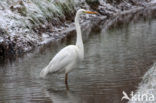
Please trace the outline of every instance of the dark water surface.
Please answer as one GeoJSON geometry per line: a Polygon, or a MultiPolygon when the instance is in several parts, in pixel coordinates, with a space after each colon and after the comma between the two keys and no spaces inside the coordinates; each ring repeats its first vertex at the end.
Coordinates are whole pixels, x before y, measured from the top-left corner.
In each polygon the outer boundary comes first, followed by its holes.
{"type": "Polygon", "coordinates": [[[128,26],[109,29],[108,31],[103,30],[99,31],[95,30],[97,27],[93,28],[92,32],[87,35],[85,31],[83,34],[84,38],[85,58],[83,62],[69,74],[69,86],[70,90],[67,92],[64,82],[64,74],[54,75],[49,76],[48,78],[44,80],[39,78],[39,74],[42,68],[48,64],[48,63],[55,54],[55,53],[66,45],[74,42],[73,37],[72,40],[66,39],[62,42],[59,42],[55,44],[50,44],[45,51],[45,48],[38,53],[28,53],[25,57],[16,59],[16,61],[5,64],[1,63],[0,68],[0,103],[121,103],[122,93],[123,90],[128,93],[137,89],[138,84],[141,80],[141,78],[156,58],[156,19],[151,21],[140,21],[137,23],[130,23],[128,26]]]}

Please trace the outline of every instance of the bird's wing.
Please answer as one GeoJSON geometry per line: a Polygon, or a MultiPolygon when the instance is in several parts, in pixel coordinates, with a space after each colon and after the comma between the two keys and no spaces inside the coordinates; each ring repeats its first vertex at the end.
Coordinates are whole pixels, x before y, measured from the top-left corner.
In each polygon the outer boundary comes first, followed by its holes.
{"type": "Polygon", "coordinates": [[[77,55],[77,51],[75,47],[73,46],[68,46],[64,48],[59,52],[57,53],[47,66],[41,71],[40,76],[42,77],[46,77],[44,76],[50,72],[56,72],[60,70],[60,69],[64,69],[63,68],[74,60],[74,57],[78,56],[77,55]]]}

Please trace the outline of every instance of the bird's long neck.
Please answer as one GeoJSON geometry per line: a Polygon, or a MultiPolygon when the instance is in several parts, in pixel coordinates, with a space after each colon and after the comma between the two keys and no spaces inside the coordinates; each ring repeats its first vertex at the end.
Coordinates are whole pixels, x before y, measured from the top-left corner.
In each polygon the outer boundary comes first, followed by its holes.
{"type": "Polygon", "coordinates": [[[77,47],[80,48],[80,49],[83,57],[84,53],[84,49],[82,37],[81,30],[79,22],[80,15],[81,14],[77,13],[75,19],[76,33],[77,33],[76,44],[77,47]]]}
{"type": "Polygon", "coordinates": [[[83,44],[82,37],[81,30],[79,22],[79,15],[77,14],[75,18],[75,23],[77,36],[76,41],[76,46],[81,47],[79,48],[83,48],[83,44]]]}

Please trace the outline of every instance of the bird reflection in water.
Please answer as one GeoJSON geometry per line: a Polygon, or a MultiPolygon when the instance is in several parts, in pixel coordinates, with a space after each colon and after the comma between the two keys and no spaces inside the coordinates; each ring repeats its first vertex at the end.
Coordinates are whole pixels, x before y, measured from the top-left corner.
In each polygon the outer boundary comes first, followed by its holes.
{"type": "MultiPolygon", "coordinates": [[[[82,99],[77,95],[72,92],[71,92],[68,87],[68,85],[66,85],[66,89],[67,87],[68,89],[64,90],[55,90],[51,88],[46,90],[47,91],[45,91],[47,96],[50,98],[53,103],[82,103],[82,99]]],[[[84,100],[83,103],[85,103],[84,100]]]]}

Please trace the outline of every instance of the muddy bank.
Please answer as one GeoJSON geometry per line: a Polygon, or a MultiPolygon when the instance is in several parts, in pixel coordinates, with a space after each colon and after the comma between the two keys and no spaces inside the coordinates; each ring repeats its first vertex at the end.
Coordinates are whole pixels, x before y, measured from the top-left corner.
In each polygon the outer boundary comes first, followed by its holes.
{"type": "MultiPolygon", "coordinates": [[[[140,1],[130,0],[125,1],[119,0],[114,1],[112,0],[106,0],[106,2],[102,0],[81,0],[81,2],[79,2],[72,0],[66,0],[60,1],[62,0],[55,1],[51,0],[47,1],[42,1],[30,0],[21,1],[19,0],[15,0],[11,1],[4,1],[0,3],[0,11],[2,15],[0,19],[1,22],[0,27],[0,56],[3,57],[7,57],[15,55],[21,55],[25,53],[26,52],[30,51],[34,48],[39,45],[47,44],[48,42],[58,40],[64,37],[70,33],[67,32],[70,32],[74,30],[74,17],[76,10],[80,8],[91,9],[99,12],[99,15],[97,17],[93,16],[89,18],[87,17],[89,16],[83,16],[83,18],[80,23],[84,25],[88,24],[82,23],[85,21],[89,19],[93,19],[94,22],[96,18],[97,25],[100,20],[102,20],[101,24],[102,23],[106,23],[108,28],[112,26],[114,22],[113,21],[117,22],[127,21],[122,19],[129,19],[131,18],[136,19],[129,15],[130,14],[138,14],[140,17],[145,16],[147,17],[148,13],[155,14],[152,12],[155,12],[156,8],[154,8],[156,4],[150,4],[151,1],[145,0],[144,1],[138,0],[140,1]]],[[[150,17],[154,17],[156,16],[152,16],[150,17]]]]}

